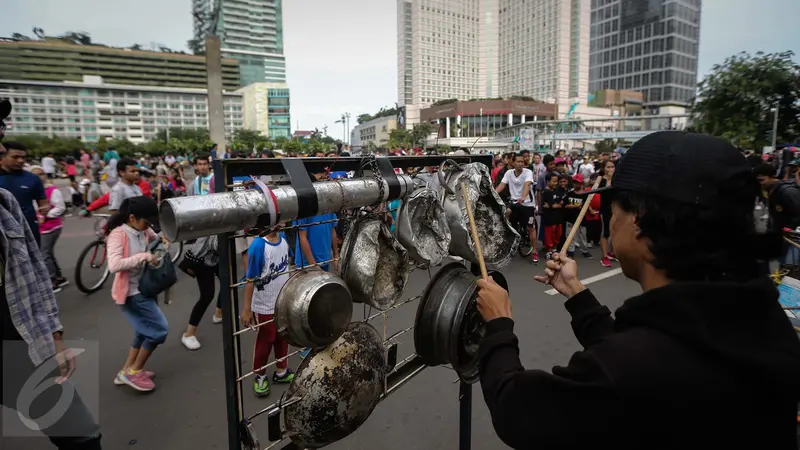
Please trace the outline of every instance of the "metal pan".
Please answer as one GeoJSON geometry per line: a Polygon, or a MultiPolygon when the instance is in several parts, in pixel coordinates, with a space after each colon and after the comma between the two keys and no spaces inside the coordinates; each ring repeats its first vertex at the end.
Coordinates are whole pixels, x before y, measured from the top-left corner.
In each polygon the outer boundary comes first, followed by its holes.
{"type": "MultiPolygon", "coordinates": [[[[483,321],[477,309],[477,277],[459,263],[450,263],[439,270],[429,282],[420,300],[415,321],[414,338],[416,353],[422,358],[426,365],[432,366],[450,364],[464,382],[473,383],[478,380],[478,346],[483,336],[483,321]]],[[[489,271],[489,275],[501,286],[508,290],[507,283],[503,275],[495,271],[489,271]]]]}
{"type": "Polygon", "coordinates": [[[323,350],[316,352],[301,363],[286,396],[297,400],[285,409],[284,422],[289,437],[298,447],[307,449],[320,448],[342,439],[355,431],[365,422],[379,402],[383,393],[387,370],[383,341],[378,332],[369,324],[358,322],[350,324],[344,334],[335,342],[323,350]]]}

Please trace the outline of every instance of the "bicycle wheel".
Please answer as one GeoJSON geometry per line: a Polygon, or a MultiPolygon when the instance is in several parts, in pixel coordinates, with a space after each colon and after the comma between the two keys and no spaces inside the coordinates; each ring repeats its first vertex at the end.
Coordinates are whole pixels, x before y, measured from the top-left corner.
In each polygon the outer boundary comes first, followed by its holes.
{"type": "Polygon", "coordinates": [[[102,288],[110,273],[107,266],[105,242],[101,239],[91,243],[83,250],[78,259],[75,271],[75,282],[79,290],[87,294],[93,293],[102,288]]]}
{"type": "Polygon", "coordinates": [[[533,253],[533,249],[528,236],[527,231],[528,230],[524,230],[520,232],[521,237],[520,242],[518,249],[520,256],[525,257],[529,256],[533,253]]]}
{"type": "Polygon", "coordinates": [[[179,260],[183,253],[184,245],[182,241],[177,243],[171,243],[169,247],[169,254],[170,252],[172,262],[175,263],[179,260]]]}

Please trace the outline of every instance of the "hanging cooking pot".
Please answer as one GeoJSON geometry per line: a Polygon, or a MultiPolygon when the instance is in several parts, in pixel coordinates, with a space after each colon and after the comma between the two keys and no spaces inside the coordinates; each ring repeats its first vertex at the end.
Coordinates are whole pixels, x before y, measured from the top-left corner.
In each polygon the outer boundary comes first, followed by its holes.
{"type": "Polygon", "coordinates": [[[275,317],[277,330],[287,342],[297,347],[322,348],[337,340],[345,331],[352,318],[352,299],[349,289],[342,279],[335,275],[319,269],[310,269],[294,273],[285,283],[276,300],[275,317]]]}
{"type": "Polygon", "coordinates": [[[367,419],[379,402],[384,388],[384,380],[388,372],[385,360],[383,341],[378,332],[369,324],[359,322],[350,324],[344,334],[332,344],[302,361],[286,394],[291,404],[285,408],[284,423],[289,437],[299,448],[320,448],[342,439],[357,430],[367,419]]]}
{"type": "MultiPolygon", "coordinates": [[[[484,322],[477,309],[477,277],[459,263],[450,263],[439,270],[429,282],[421,297],[416,316],[414,332],[414,340],[416,352],[428,366],[450,364],[464,382],[473,383],[478,380],[478,347],[484,332],[484,322]]],[[[501,273],[491,270],[489,274],[502,288],[508,289],[507,282],[501,273]]]]}
{"type": "Polygon", "coordinates": [[[444,210],[435,191],[429,188],[425,187],[417,189],[405,199],[399,213],[397,223],[397,238],[401,245],[406,248],[411,259],[424,266],[438,266],[447,255],[451,240],[451,236],[444,210]]]}
{"type": "Polygon", "coordinates": [[[397,240],[384,222],[373,216],[369,215],[355,220],[347,234],[343,243],[341,254],[340,274],[352,293],[353,302],[364,303],[383,311],[387,310],[402,296],[407,280],[410,267],[408,252],[397,240]]]}
{"type": "Polygon", "coordinates": [[[488,168],[483,163],[473,163],[461,165],[451,160],[447,160],[442,163],[438,172],[441,199],[446,215],[452,238],[449,248],[449,253],[477,264],[477,257],[469,230],[469,221],[461,190],[461,182],[466,184],[480,239],[485,263],[493,268],[502,268],[510,262],[519,244],[520,237],[505,216],[506,207],[493,188],[488,168]]]}

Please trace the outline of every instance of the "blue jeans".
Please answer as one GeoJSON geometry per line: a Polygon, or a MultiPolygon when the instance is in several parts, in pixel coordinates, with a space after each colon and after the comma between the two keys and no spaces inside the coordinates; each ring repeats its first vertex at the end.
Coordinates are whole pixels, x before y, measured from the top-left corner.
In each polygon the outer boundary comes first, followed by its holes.
{"type": "Polygon", "coordinates": [[[156,300],[145,296],[141,294],[136,294],[126,298],[125,304],[121,305],[122,310],[134,329],[134,337],[131,347],[135,349],[144,348],[145,350],[152,351],[165,341],[168,333],[168,323],[166,318],[158,306],[156,300]]]}

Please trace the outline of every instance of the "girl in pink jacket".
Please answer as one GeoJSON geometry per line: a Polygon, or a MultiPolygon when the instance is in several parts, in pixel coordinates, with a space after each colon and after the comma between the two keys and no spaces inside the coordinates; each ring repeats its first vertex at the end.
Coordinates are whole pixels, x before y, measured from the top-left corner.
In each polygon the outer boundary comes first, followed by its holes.
{"type": "Polygon", "coordinates": [[[139,196],[124,200],[116,214],[110,218],[107,227],[106,245],[109,271],[115,275],[112,288],[112,296],[134,329],[134,338],[125,363],[113,382],[118,385],[127,385],[141,392],[149,392],[155,388],[153,381],[154,373],[143,368],[154,350],[165,341],[168,333],[168,323],[155,298],[148,298],[139,292],[139,283],[146,263],[156,264],[157,257],[148,251],[148,244],[158,237],[149,227],[158,221],[158,210],[155,200],[147,196],[139,196]]]}

